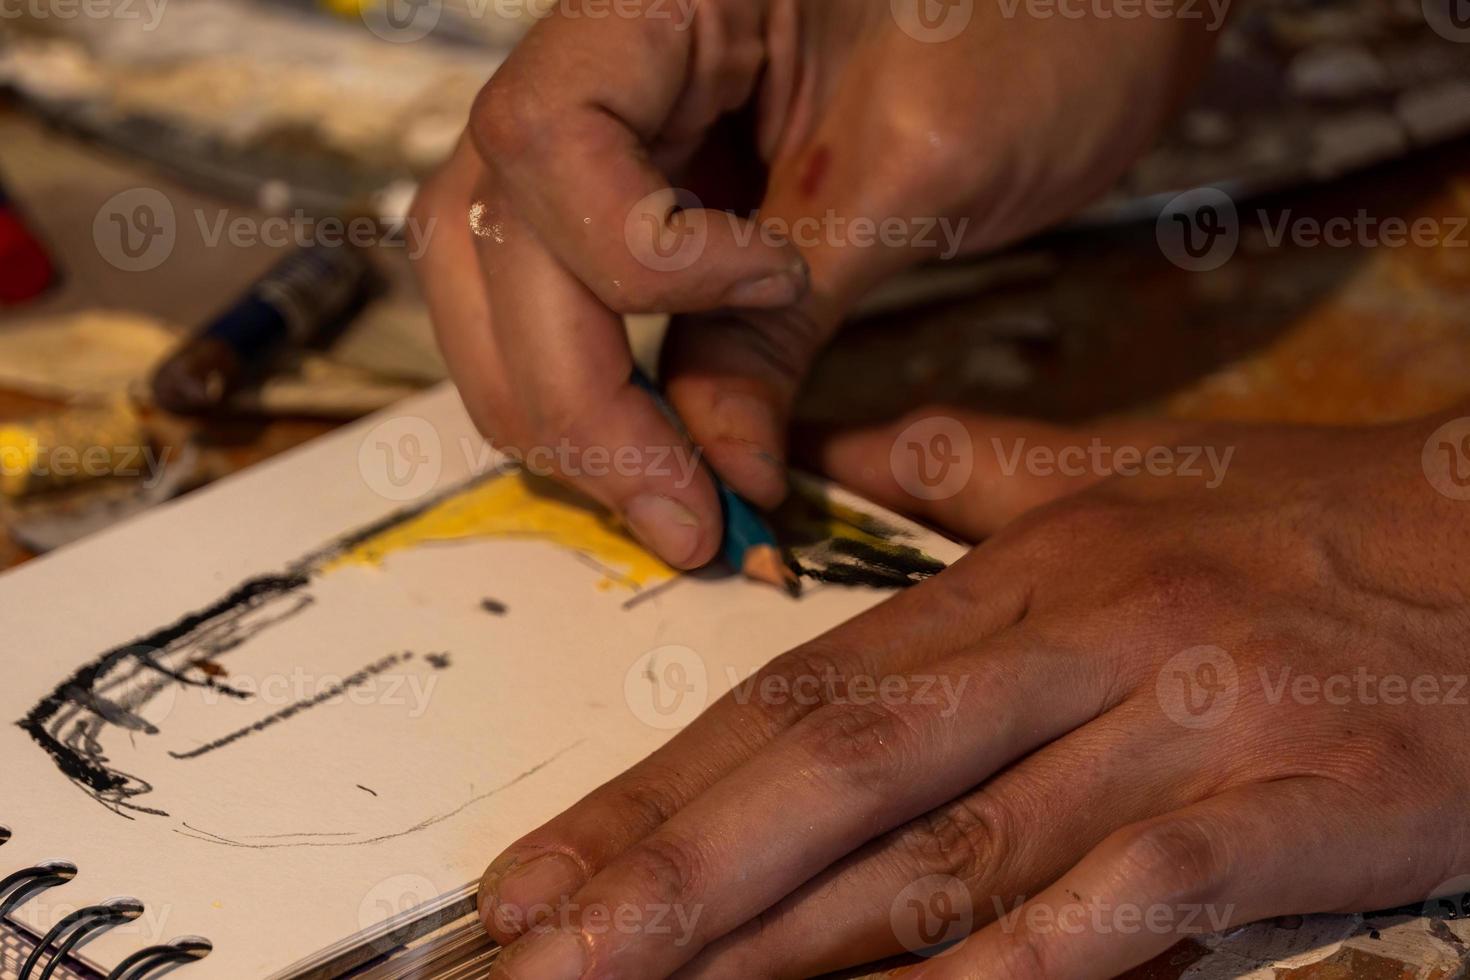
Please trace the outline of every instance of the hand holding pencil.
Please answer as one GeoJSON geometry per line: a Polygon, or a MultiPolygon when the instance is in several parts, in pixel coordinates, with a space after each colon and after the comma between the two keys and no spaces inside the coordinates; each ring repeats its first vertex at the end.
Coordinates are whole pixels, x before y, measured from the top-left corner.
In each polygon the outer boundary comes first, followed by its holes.
{"type": "MultiPolygon", "coordinates": [[[[801,594],[800,579],[787,562],[779,542],[768,524],[757,511],[716,476],[715,481],[720,500],[724,531],[721,543],[721,557],[733,568],[752,580],[766,583],[781,588],[794,598],[801,594]]],[[[683,432],[683,424],[651,378],[635,367],[632,378],[635,385],[652,395],[667,418],[683,432]]]]}

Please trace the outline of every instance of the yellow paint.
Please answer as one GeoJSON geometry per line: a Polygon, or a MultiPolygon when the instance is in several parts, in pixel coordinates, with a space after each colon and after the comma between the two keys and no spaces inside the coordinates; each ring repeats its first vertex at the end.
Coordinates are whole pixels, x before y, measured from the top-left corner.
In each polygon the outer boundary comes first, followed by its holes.
{"type": "Polygon", "coordinates": [[[825,543],[838,538],[856,541],[878,548],[892,548],[895,540],[872,533],[867,529],[874,521],[873,517],[857,509],[832,499],[815,487],[799,485],[788,504],[794,504],[798,497],[806,506],[797,511],[789,505],[785,513],[790,514],[785,523],[794,524],[794,528],[785,528],[778,513],[778,535],[783,529],[788,532],[782,539],[794,536],[804,539],[806,543],[825,543]]]}
{"type": "Polygon", "coordinates": [[[873,520],[870,516],[834,500],[822,500],[819,504],[827,510],[824,526],[828,536],[835,538],[841,537],[863,542],[878,547],[892,546],[892,541],[874,534],[864,528],[873,520]]]}
{"type": "Polygon", "coordinates": [[[104,476],[125,475],[126,469],[139,466],[141,448],[147,445],[137,417],[126,403],[119,402],[111,407],[96,409],[78,409],[21,423],[0,425],[0,495],[12,498],[104,476]]]}
{"type": "Polygon", "coordinates": [[[539,492],[524,473],[517,471],[487,480],[437,504],[422,513],[372,537],[326,563],[324,572],[347,565],[378,565],[390,554],[430,543],[497,537],[543,540],[581,554],[606,569],[609,577],[598,588],[608,588],[617,585],[636,590],[674,578],[675,571],[644,549],[605,513],[555,494],[539,492]]]}
{"type": "Polygon", "coordinates": [[[18,497],[24,494],[30,481],[31,475],[37,471],[40,455],[39,442],[30,430],[14,425],[0,426],[0,494],[9,497],[18,497]]]}

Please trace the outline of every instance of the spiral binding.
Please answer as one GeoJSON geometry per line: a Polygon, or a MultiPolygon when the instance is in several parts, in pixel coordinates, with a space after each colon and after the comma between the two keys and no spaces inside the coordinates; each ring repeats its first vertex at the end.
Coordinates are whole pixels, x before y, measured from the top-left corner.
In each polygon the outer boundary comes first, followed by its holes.
{"type": "Polygon", "coordinates": [[[57,966],[70,950],[85,936],[109,927],[138,918],[144,910],[142,903],[131,897],[112,899],[98,905],[85,907],[65,916],[55,924],[35,946],[19,971],[17,980],[31,980],[32,972],[45,953],[54,943],[57,950],[37,980],[48,980],[57,966]]]}
{"type": "MultiPolygon", "coordinates": [[[[17,980],[49,980],[75,947],[86,938],[104,930],[137,919],[144,911],[143,903],[132,897],[118,897],[75,911],[59,920],[33,947],[17,975],[17,980]],[[48,950],[56,950],[37,975],[36,969],[48,950]]],[[[213,950],[210,941],[200,936],[180,936],[165,943],[147,947],[128,956],[108,974],[108,980],[137,980],[166,965],[191,962],[201,959],[213,950]]],[[[63,860],[51,860],[0,877],[0,920],[43,891],[67,883],[78,875],[77,865],[63,860]]],[[[12,834],[9,828],[0,825],[0,846],[10,841],[12,834]]]]}
{"type": "Polygon", "coordinates": [[[64,861],[48,861],[13,873],[0,880],[0,896],[10,895],[0,898],[0,916],[4,916],[40,892],[72,880],[78,872],[74,864],[64,861]]]}
{"type": "Polygon", "coordinates": [[[135,980],[166,964],[190,962],[204,958],[212,949],[212,943],[200,936],[180,936],[166,943],[145,948],[128,956],[108,975],[107,980],[135,980]]]}

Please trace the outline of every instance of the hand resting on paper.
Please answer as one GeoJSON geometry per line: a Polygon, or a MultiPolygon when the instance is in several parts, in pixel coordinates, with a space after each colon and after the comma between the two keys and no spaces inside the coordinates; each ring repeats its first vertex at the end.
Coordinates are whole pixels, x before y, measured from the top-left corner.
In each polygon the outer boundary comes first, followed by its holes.
{"type": "Polygon", "coordinates": [[[1007,3],[959,4],[936,20],[919,16],[932,4],[888,0],[564,0],[529,34],[484,89],[453,158],[424,187],[415,205],[419,226],[433,229],[417,267],[450,370],[477,425],[493,442],[608,505],[663,559],[682,569],[703,565],[715,555],[723,529],[716,494],[705,468],[661,465],[673,446],[690,460],[693,449],[629,379],[631,359],[619,315],[643,312],[678,314],[664,351],[663,380],[702,457],[737,493],[763,507],[785,496],[786,419],[809,364],[855,301],[885,277],[928,258],[992,248],[1054,223],[1111,185],[1188,89],[1213,38],[1207,18],[1032,18],[1007,3]]]}
{"type": "Polygon", "coordinates": [[[513,846],[489,867],[481,887],[482,918],[508,947],[493,976],[521,980],[801,978],[975,934],[903,975],[916,978],[1108,978],[1165,950],[1180,938],[1280,914],[1379,909],[1470,889],[1470,829],[1463,818],[1470,768],[1458,748],[1470,723],[1464,639],[1470,629],[1470,509],[1459,459],[1470,423],[1451,415],[1367,430],[1131,424],[1089,434],[973,417],[974,472],[958,495],[924,506],[902,490],[886,462],[900,426],[835,436],[821,451],[825,470],[880,502],[912,510],[982,544],[948,571],[769,664],[743,701],[727,696],[652,756],[513,846]],[[1021,439],[1063,461],[1106,445],[1115,475],[1064,476],[1011,454],[1021,439]],[[958,698],[876,697],[876,691],[918,692],[925,677],[958,698]],[[823,696],[814,703],[783,696],[809,677],[823,696]]]}
{"type": "MultiPolygon", "coordinates": [[[[1425,479],[1442,418],[1367,431],[1134,425],[1085,434],[970,418],[975,470],[961,493],[927,505],[902,491],[888,462],[897,428],[833,438],[820,462],[838,481],[985,543],[952,569],[777,661],[651,757],[513,846],[487,869],[480,901],[487,928],[509,945],[495,973],[516,980],[803,977],[975,934],[913,976],[1106,978],[1165,949],[1180,937],[1277,914],[1374,908],[1424,900],[1470,869],[1470,836],[1460,815],[1470,772],[1454,750],[1466,728],[1467,506],[1452,472],[1425,479]],[[1019,439],[1085,456],[1098,436],[1116,475],[1045,475],[999,450],[1019,439]],[[1159,473],[1143,461],[1154,446],[1191,465],[1159,473]]],[[[1166,116],[1211,41],[1198,20],[1006,17],[1007,4],[979,4],[956,35],[888,0],[636,0],[632,16],[587,17],[569,0],[534,29],[484,91],[454,158],[425,188],[416,207],[438,229],[418,267],[448,361],[476,423],[501,446],[527,454],[541,446],[556,474],[615,509],[668,562],[693,568],[715,553],[721,526],[707,472],[593,471],[575,464],[585,450],[690,448],[628,378],[631,363],[618,314],[676,312],[663,366],[671,397],[712,467],[739,492],[764,506],[782,498],[786,416],[809,363],[857,299],[881,279],[947,248],[946,238],[855,244],[851,221],[948,222],[953,251],[990,249],[1058,220],[1110,184],[1166,116]]]]}

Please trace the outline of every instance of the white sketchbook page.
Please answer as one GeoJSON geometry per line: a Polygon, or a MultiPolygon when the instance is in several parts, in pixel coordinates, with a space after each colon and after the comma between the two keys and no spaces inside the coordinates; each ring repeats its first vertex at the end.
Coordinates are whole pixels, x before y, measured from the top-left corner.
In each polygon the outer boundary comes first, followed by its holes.
{"type": "MultiPolygon", "coordinates": [[[[20,918],[44,928],[80,905],[128,894],[147,904],[145,917],[85,946],[86,959],[106,968],[133,950],[183,934],[207,936],[215,952],[180,975],[199,980],[270,976],[334,943],[471,882],[502,847],[657,747],[695,713],[767,660],[885,598],[882,590],[819,585],[798,601],[733,577],[686,577],[638,594],[562,544],[493,535],[417,544],[388,552],[380,564],[317,559],[294,587],[262,588],[254,606],[237,604],[155,656],[182,684],[123,656],[100,690],[111,704],[133,704],[136,718],[103,723],[66,681],[79,668],[218,602],[242,583],[301,567],[303,557],[413,504],[386,498],[379,442],[412,451],[437,438],[443,451],[408,487],[459,500],[468,480],[487,487],[486,456],[452,389],[443,388],[0,578],[5,640],[0,756],[7,760],[0,819],[15,835],[0,851],[4,872],[52,857],[74,861],[81,874],[24,906],[20,918]],[[42,729],[116,781],[103,793],[69,777],[18,722],[50,704],[42,729]],[[679,672],[685,697],[654,704],[642,678],[647,670],[679,672]],[[94,742],[78,736],[78,723],[94,725],[94,742]]],[[[945,562],[959,557],[961,547],[911,527],[912,543],[945,562]]]]}

